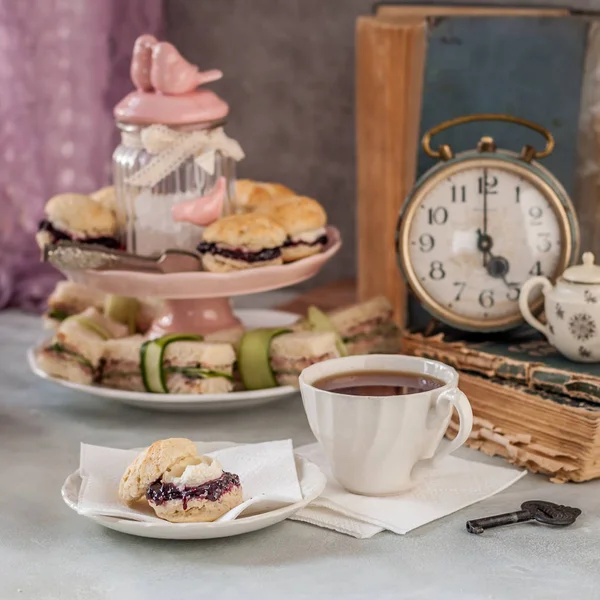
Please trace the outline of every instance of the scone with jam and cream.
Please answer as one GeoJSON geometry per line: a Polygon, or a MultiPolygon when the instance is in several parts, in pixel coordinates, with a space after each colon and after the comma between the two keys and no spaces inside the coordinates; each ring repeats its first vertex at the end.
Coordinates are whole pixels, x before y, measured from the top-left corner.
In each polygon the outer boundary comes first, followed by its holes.
{"type": "Polygon", "coordinates": [[[126,505],[132,505],[145,498],[159,518],[175,523],[192,522],[212,522],[243,502],[242,489],[239,478],[236,474],[224,472],[220,464],[216,459],[206,456],[199,456],[194,443],[186,438],[172,438],[157,441],[137,457],[124,473],[119,486],[119,497],[126,505]]]}
{"type": "Polygon", "coordinates": [[[197,248],[202,257],[204,269],[213,272],[227,272],[258,267],[282,264],[282,246],[286,240],[286,234],[282,226],[267,216],[253,213],[228,216],[216,221],[204,229],[202,241],[197,248]]]}
{"type": "Polygon", "coordinates": [[[102,245],[109,248],[116,249],[121,249],[115,214],[110,209],[86,195],[69,193],[55,196],[48,201],[45,207],[45,217],[39,225],[36,241],[41,249],[48,245],[55,244],[63,240],[102,245]]]}
{"type": "Polygon", "coordinates": [[[327,217],[325,210],[316,200],[303,196],[297,196],[277,201],[259,208],[256,214],[264,214],[283,227],[286,233],[286,239],[282,248],[283,262],[292,262],[320,252],[327,243],[327,235],[326,231],[327,217]]]}

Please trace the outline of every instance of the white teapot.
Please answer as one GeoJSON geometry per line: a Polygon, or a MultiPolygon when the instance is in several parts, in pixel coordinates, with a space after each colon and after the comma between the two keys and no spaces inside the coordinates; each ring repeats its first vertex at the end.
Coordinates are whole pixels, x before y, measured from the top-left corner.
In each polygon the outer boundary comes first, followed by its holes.
{"type": "Polygon", "coordinates": [[[566,269],[554,287],[546,277],[541,276],[530,279],[523,285],[519,300],[519,307],[524,318],[533,327],[545,335],[549,342],[568,358],[577,362],[600,362],[600,267],[594,264],[594,255],[587,251],[582,258],[583,264],[566,269]],[[529,307],[528,298],[532,290],[538,286],[542,286],[547,324],[543,324],[533,316],[529,307]]]}

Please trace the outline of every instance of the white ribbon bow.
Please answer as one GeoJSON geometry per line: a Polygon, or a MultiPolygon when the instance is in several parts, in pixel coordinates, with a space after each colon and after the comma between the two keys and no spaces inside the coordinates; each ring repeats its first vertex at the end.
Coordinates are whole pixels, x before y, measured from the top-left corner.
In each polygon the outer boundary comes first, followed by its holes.
{"type": "Polygon", "coordinates": [[[245,155],[239,143],[225,134],[222,128],[189,132],[176,131],[164,125],[155,124],[142,129],[140,136],[142,147],[148,152],[154,156],[150,162],[128,178],[125,182],[131,185],[141,187],[153,187],[164,178],[182,165],[188,157],[193,156],[196,164],[210,174],[214,174],[216,151],[237,161],[243,159],[245,155]]]}

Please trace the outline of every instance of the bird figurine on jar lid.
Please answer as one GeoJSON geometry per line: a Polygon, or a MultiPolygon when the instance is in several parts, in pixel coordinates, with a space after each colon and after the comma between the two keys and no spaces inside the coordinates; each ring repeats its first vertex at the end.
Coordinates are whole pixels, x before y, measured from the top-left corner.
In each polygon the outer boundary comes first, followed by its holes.
{"type": "Polygon", "coordinates": [[[135,89],[116,105],[114,112],[121,135],[121,143],[113,154],[114,179],[119,213],[124,216],[125,230],[123,234],[126,250],[137,254],[156,255],[168,248],[194,250],[202,235],[203,226],[231,212],[235,177],[235,163],[245,156],[238,142],[227,136],[222,128],[230,111],[227,103],[210,90],[200,86],[221,79],[222,72],[215,69],[202,71],[185,59],[171,43],[158,41],[153,35],[142,35],[135,41],[130,72],[135,89]]]}

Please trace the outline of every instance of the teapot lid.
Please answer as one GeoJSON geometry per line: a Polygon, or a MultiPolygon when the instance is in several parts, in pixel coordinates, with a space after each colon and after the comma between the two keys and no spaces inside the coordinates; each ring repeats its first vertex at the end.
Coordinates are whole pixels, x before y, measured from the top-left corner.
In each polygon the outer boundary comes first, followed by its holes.
{"type": "Polygon", "coordinates": [[[572,283],[591,284],[600,284],[600,267],[594,264],[595,259],[594,254],[590,252],[585,252],[582,257],[582,264],[570,267],[564,271],[562,278],[567,281],[572,283]]]}

